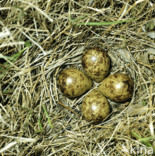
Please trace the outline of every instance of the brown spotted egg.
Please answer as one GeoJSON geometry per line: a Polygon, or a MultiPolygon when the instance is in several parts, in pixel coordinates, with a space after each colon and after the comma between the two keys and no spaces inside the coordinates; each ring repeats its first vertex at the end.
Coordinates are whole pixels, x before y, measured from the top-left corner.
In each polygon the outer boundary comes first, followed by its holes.
{"type": "Polygon", "coordinates": [[[110,113],[110,106],[106,98],[107,97],[104,97],[102,93],[99,91],[95,89],[94,90],[87,94],[83,100],[82,105],[82,113],[85,119],[89,121],[98,122],[103,121],[110,113]]]}
{"type": "Polygon", "coordinates": [[[58,83],[60,87],[61,90],[64,94],[65,95],[71,98],[77,97],[81,95],[87,91],[92,87],[92,81],[81,71],[75,68],[67,68],[63,70],[60,74],[58,78],[58,83]]]}
{"type": "Polygon", "coordinates": [[[106,53],[99,49],[95,48],[91,49],[90,49],[86,51],[82,57],[82,64],[85,71],[88,76],[93,80],[97,82],[101,82],[107,75],[109,73],[110,65],[110,59],[106,53]]]}
{"type": "Polygon", "coordinates": [[[114,74],[113,74],[104,79],[101,83],[98,88],[99,91],[103,93],[102,94],[111,100],[117,102],[123,102],[129,100],[132,96],[133,92],[133,88],[134,84],[132,79],[126,74],[120,73],[116,73],[114,74]]]}

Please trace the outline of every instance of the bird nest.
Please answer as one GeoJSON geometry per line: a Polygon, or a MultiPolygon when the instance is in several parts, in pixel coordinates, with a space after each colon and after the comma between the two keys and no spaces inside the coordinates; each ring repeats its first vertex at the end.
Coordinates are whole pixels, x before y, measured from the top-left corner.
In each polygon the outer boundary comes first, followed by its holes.
{"type": "Polygon", "coordinates": [[[154,113],[155,91],[155,21],[153,18],[155,12],[153,0],[122,1],[117,0],[115,1],[87,0],[81,1],[71,0],[55,1],[31,0],[2,0],[0,3],[0,123],[0,155],[23,156],[37,155],[46,156],[58,155],[67,156],[79,155],[83,156],[90,155],[94,156],[107,155],[116,155],[153,154],[153,149],[155,152],[154,131],[155,111],[154,113]],[[111,116],[106,120],[98,124],[92,124],[91,122],[85,121],[81,115],[81,106],[82,100],[85,94],[77,98],[69,99],[63,95],[59,89],[57,82],[57,78],[60,71],[66,67],[75,66],[81,69],[81,57],[85,49],[91,47],[99,47],[106,51],[111,59],[111,73],[120,72],[128,73],[134,81],[134,92],[131,101],[120,104],[109,101],[113,108],[111,116]]]}

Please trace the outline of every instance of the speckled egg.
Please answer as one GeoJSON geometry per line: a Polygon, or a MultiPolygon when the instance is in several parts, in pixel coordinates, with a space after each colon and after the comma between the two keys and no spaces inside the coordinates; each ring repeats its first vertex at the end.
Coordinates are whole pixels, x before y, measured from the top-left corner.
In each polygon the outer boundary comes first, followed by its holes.
{"type": "Polygon", "coordinates": [[[82,57],[82,64],[85,71],[88,76],[93,80],[97,82],[101,82],[107,75],[109,73],[110,65],[110,59],[106,53],[99,49],[95,48],[94,49],[90,49],[86,51],[82,57]]]}
{"type": "Polygon", "coordinates": [[[103,94],[99,91],[95,89],[94,90],[87,94],[83,100],[82,105],[82,113],[85,119],[89,121],[98,122],[103,121],[110,113],[110,106],[105,96],[103,96],[103,94]]]}
{"type": "Polygon", "coordinates": [[[90,79],[81,71],[75,68],[67,68],[63,70],[60,74],[58,78],[58,83],[60,87],[61,90],[64,94],[65,95],[71,98],[77,97],[83,94],[84,93],[92,87],[92,83],[91,79],[90,79]]]}
{"type": "Polygon", "coordinates": [[[134,84],[132,79],[126,74],[120,73],[116,73],[114,74],[113,74],[104,79],[101,83],[98,88],[99,91],[103,93],[103,95],[105,95],[107,97],[111,100],[117,102],[124,102],[128,100],[132,97],[133,92],[133,88],[134,84]]]}

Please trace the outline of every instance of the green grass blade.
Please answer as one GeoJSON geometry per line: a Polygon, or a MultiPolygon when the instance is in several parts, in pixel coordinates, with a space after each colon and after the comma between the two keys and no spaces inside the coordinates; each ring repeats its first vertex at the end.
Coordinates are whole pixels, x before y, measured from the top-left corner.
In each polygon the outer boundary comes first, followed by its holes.
{"type": "Polygon", "coordinates": [[[51,120],[49,116],[45,106],[44,105],[42,106],[46,117],[48,121],[48,123],[51,128],[52,129],[53,129],[53,125],[51,120]]]}
{"type": "Polygon", "coordinates": [[[36,130],[36,133],[40,133],[43,132],[43,127],[41,121],[41,117],[40,119],[39,117],[38,122],[39,129],[36,130]]]}
{"type": "Polygon", "coordinates": [[[1,54],[0,55],[0,59],[4,59],[6,62],[1,65],[0,68],[0,79],[4,77],[9,69],[10,67],[11,69],[12,64],[10,64],[16,62],[26,49],[30,47],[31,45],[32,44],[28,41],[26,42],[25,43],[25,48],[24,48],[20,51],[10,56],[5,56],[1,54]]]}
{"type": "Polygon", "coordinates": [[[80,26],[81,25],[94,26],[104,26],[111,25],[115,24],[113,25],[118,24],[126,23],[134,20],[132,19],[125,19],[127,20],[123,20],[108,22],[78,22],[80,23],[72,21],[73,23],[74,24],[80,26]]]}
{"type": "Polygon", "coordinates": [[[149,137],[143,138],[138,134],[134,131],[131,131],[131,135],[142,143],[148,147],[152,147],[152,143],[151,145],[150,141],[155,138],[152,137],[149,137]]]}

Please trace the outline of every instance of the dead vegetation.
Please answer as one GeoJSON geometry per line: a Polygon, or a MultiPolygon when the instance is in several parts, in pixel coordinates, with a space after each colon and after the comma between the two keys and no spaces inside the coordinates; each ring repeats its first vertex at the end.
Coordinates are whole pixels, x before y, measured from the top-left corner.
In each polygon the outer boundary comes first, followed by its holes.
{"type": "Polygon", "coordinates": [[[155,39],[154,35],[155,27],[155,19],[152,18],[155,14],[155,4],[150,0],[131,0],[127,1],[119,0],[104,1],[98,0],[86,0],[82,1],[72,0],[65,0],[61,1],[55,0],[50,0],[46,1],[40,0],[2,0],[0,3],[0,152],[2,156],[26,156],[38,155],[45,156],[67,156],[72,155],[86,156],[117,155],[119,156],[139,154],[144,155],[150,154],[155,147],[154,135],[155,113],[154,109],[155,95],[155,39]],[[111,73],[119,71],[129,73],[135,82],[133,97],[131,101],[123,104],[118,104],[110,102],[114,110],[108,120],[96,125],[87,122],[81,116],[80,108],[83,97],[77,98],[73,100],[68,99],[62,95],[57,86],[57,76],[62,69],[68,66],[76,66],[81,69],[81,56],[85,48],[97,46],[107,51],[112,61],[111,73]]]}

